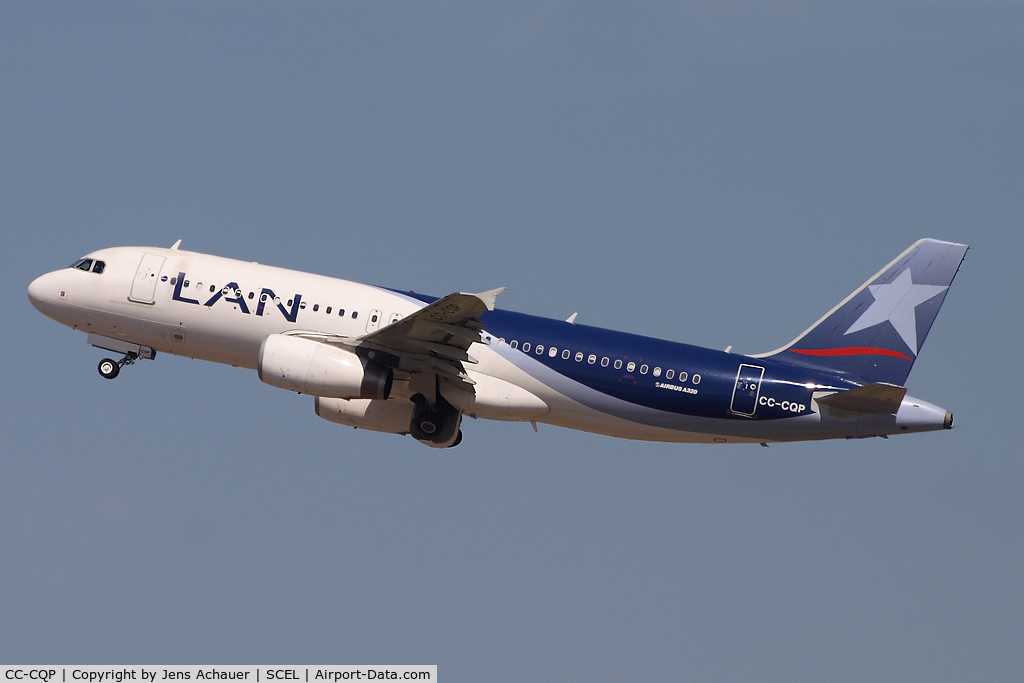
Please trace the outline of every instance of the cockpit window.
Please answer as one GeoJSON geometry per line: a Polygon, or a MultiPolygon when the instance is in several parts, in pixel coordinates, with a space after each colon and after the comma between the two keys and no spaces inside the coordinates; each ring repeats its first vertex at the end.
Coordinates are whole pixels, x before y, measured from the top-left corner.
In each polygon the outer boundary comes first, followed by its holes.
{"type": "Polygon", "coordinates": [[[98,260],[94,261],[93,259],[83,258],[72,264],[69,268],[100,274],[104,272],[105,262],[98,260]]]}

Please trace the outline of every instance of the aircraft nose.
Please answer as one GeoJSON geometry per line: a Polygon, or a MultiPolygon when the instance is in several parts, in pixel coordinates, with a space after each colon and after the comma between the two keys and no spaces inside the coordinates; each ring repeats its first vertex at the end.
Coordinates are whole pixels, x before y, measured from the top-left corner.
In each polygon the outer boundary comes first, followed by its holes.
{"type": "Polygon", "coordinates": [[[27,292],[29,300],[36,309],[42,313],[45,306],[50,303],[56,298],[56,292],[52,292],[52,273],[47,273],[37,278],[30,283],[27,292]]]}

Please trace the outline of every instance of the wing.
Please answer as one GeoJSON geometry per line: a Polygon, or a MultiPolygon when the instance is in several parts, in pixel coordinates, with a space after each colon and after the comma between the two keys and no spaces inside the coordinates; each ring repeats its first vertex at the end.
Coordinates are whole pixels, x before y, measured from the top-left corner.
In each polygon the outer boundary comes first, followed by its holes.
{"type": "Polygon", "coordinates": [[[356,339],[304,333],[302,336],[326,343],[346,346],[375,362],[409,374],[415,384],[416,375],[430,375],[419,378],[429,383],[428,393],[433,394],[433,374],[444,377],[458,388],[470,391],[474,382],[465,373],[465,365],[478,362],[467,353],[473,343],[490,344],[481,333],[485,325],[478,319],[488,310],[493,310],[496,298],[506,288],[499,288],[478,294],[453,293],[436,301],[398,321],[356,339]]]}

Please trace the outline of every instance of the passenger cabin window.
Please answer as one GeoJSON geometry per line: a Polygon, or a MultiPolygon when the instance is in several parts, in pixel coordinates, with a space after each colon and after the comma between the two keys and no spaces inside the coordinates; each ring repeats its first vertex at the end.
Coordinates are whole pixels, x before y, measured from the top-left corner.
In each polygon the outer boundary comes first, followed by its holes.
{"type": "Polygon", "coordinates": [[[353,311],[351,315],[352,320],[353,319],[357,319],[358,316],[358,312],[357,311],[353,311]]]}
{"type": "Polygon", "coordinates": [[[332,307],[328,306],[325,310],[326,315],[327,314],[330,314],[332,310],[332,307]]]}
{"type": "Polygon", "coordinates": [[[601,366],[604,367],[608,367],[610,360],[608,357],[603,357],[601,361],[601,366]]]}
{"type": "Polygon", "coordinates": [[[588,356],[588,364],[593,364],[595,363],[597,359],[596,355],[592,354],[588,356]]]}
{"type": "Polygon", "coordinates": [[[571,354],[570,350],[566,349],[562,351],[562,358],[565,359],[569,359],[571,354]]]}
{"type": "Polygon", "coordinates": [[[535,352],[538,356],[539,355],[543,354],[544,349],[544,345],[540,344],[539,343],[536,347],[535,352]]]}
{"type": "Polygon", "coordinates": [[[662,374],[662,369],[659,367],[655,367],[652,373],[654,377],[658,377],[662,374]]]}
{"type": "Polygon", "coordinates": [[[688,373],[684,371],[680,371],[679,373],[679,377],[678,378],[680,382],[686,382],[688,378],[688,373]]]}
{"type": "Polygon", "coordinates": [[[627,371],[631,373],[635,370],[636,366],[635,362],[629,362],[626,367],[627,371]]]}
{"type": "Polygon", "coordinates": [[[648,365],[644,364],[640,366],[640,373],[645,375],[648,371],[648,365]]]}
{"type": "Polygon", "coordinates": [[[525,352],[529,352],[531,347],[530,343],[528,342],[524,342],[522,346],[522,350],[525,352]]]}
{"type": "Polygon", "coordinates": [[[209,290],[211,293],[215,291],[216,290],[215,285],[210,284],[212,285],[209,286],[209,290]]]}
{"type": "Polygon", "coordinates": [[[339,309],[338,314],[341,318],[342,317],[345,315],[345,310],[346,309],[343,308],[339,309]]]}
{"type": "Polygon", "coordinates": [[[97,260],[93,265],[92,272],[99,274],[103,273],[106,264],[102,261],[97,260]]]}
{"type": "Polygon", "coordinates": [[[313,309],[314,313],[315,312],[319,310],[319,304],[314,304],[313,309]]]}
{"type": "Polygon", "coordinates": [[[371,322],[376,323],[378,320],[378,316],[377,314],[373,314],[371,317],[371,322]]]}
{"type": "Polygon", "coordinates": [[[673,379],[675,371],[672,369],[670,369],[666,371],[666,378],[670,380],[673,379]]]}
{"type": "Polygon", "coordinates": [[[510,348],[513,349],[517,349],[518,345],[518,341],[516,340],[512,340],[509,344],[510,348]]]}
{"type": "Polygon", "coordinates": [[[623,364],[622,360],[618,359],[617,358],[614,362],[614,368],[617,370],[621,369],[623,364]]]}
{"type": "Polygon", "coordinates": [[[251,301],[254,297],[254,292],[249,292],[248,297],[251,301]]]}
{"type": "Polygon", "coordinates": [[[574,358],[576,362],[580,362],[583,360],[584,356],[582,352],[577,352],[574,358]]]}

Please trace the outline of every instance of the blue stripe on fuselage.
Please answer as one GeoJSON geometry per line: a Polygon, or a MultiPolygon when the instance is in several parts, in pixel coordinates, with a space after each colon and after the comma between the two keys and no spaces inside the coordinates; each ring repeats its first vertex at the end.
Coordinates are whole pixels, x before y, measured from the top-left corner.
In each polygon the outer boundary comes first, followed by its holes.
{"type": "MultiPolygon", "coordinates": [[[[780,419],[810,412],[811,394],[826,387],[849,388],[856,385],[840,378],[812,370],[665,340],[504,310],[485,312],[481,318],[486,332],[509,343],[516,341],[519,353],[584,386],[627,402],[658,410],[693,416],[749,420],[729,412],[740,364],[749,364],[766,368],[759,393],[767,399],[756,407],[755,419],[780,419]],[[804,406],[799,413],[782,408],[782,404],[804,406]],[[614,367],[615,360],[623,361],[621,370],[614,367]],[[524,343],[530,343],[530,352],[522,351],[524,343]],[[636,363],[633,372],[627,370],[629,362],[636,363]],[[608,366],[602,366],[602,358],[609,358],[608,366]],[[535,353],[538,345],[544,346],[541,354],[535,353]],[[550,348],[557,349],[555,357],[550,356],[550,348]],[[681,373],[686,373],[686,381],[679,381],[681,373]],[[668,370],[673,370],[673,379],[667,378],[668,370]],[[569,358],[562,358],[565,350],[570,351],[569,358]],[[654,375],[656,367],[661,370],[659,376],[654,375]],[[588,362],[593,354],[595,362],[588,362]]],[[[407,292],[397,292],[430,304],[438,298],[407,292]]],[[[529,373],[529,362],[516,364],[529,373]]]]}

